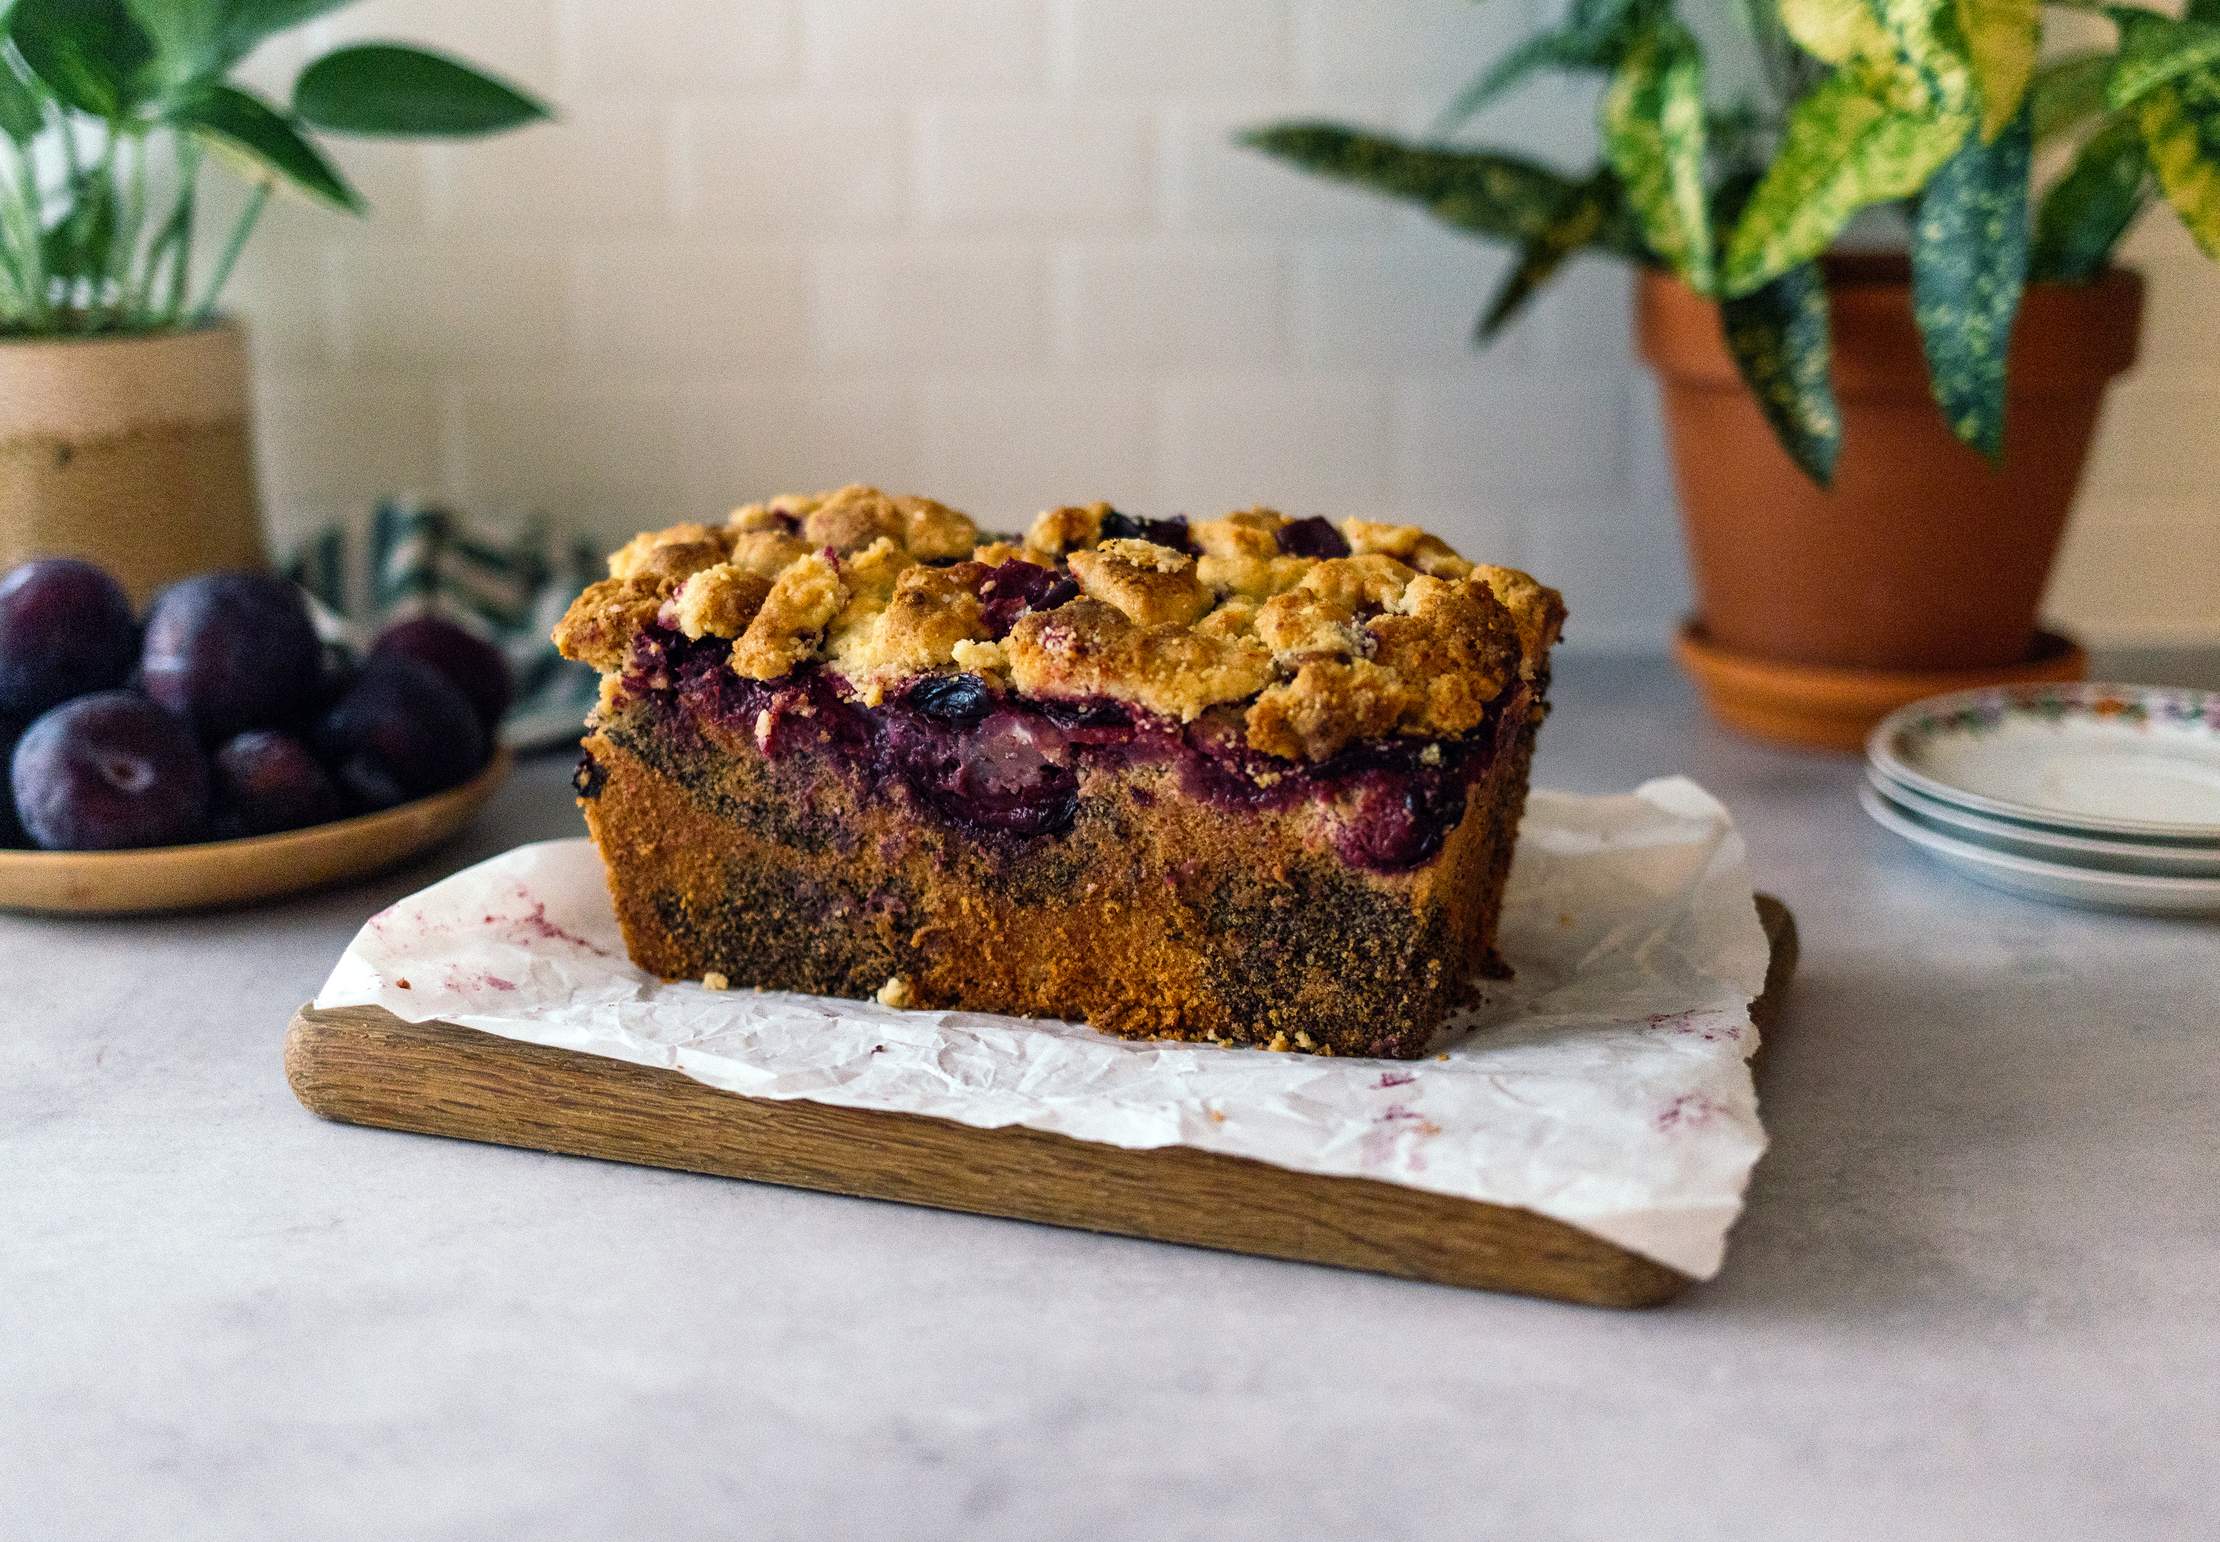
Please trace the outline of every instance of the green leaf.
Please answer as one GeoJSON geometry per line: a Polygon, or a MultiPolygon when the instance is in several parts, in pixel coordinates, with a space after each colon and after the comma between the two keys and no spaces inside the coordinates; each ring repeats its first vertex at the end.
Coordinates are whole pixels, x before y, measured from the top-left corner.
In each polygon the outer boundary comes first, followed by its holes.
{"type": "Polygon", "coordinates": [[[2038,66],[2029,94],[2033,115],[2033,133],[2039,146],[2071,131],[2105,112],[2115,54],[2105,50],[2090,50],[2060,57],[2038,66]]]}
{"type": "Polygon", "coordinates": [[[2132,106],[2151,90],[2220,62],[2220,23],[2171,22],[2151,13],[2122,11],[2122,39],[2117,64],[2110,78],[2109,104],[2116,109],[2132,106]]]}
{"type": "Polygon", "coordinates": [[[493,133],[550,116],[542,104],[513,87],[445,56],[395,44],[363,44],[338,49],[309,65],[295,85],[294,108],[305,121],[326,130],[354,135],[463,137],[493,133]]]}
{"type": "Polygon", "coordinates": [[[180,103],[173,116],[205,143],[238,167],[249,179],[264,182],[281,181],[339,209],[359,214],[365,205],[327,159],[286,117],[262,99],[235,88],[219,85],[180,103]]]}
{"type": "Polygon", "coordinates": [[[1434,121],[1433,133],[1446,134],[1533,75],[1545,69],[1563,67],[1568,64],[1567,38],[1563,32],[1548,32],[1529,37],[1472,78],[1434,121]]]}
{"type": "Polygon", "coordinates": [[[2039,0],[1954,0],[1955,20],[1980,101],[1982,138],[1993,141],[2012,122],[2027,94],[2035,70],[2040,34],[2039,0]]]}
{"type": "MultiPolygon", "coordinates": [[[[1313,173],[1417,204],[1454,228],[1521,245],[1543,239],[1580,184],[1535,163],[1500,154],[1410,144],[1394,138],[1330,124],[1291,121],[1240,135],[1242,143],[1313,173]]],[[[1640,237],[1629,217],[1607,219],[1597,233],[1596,244],[1625,256],[1642,256],[1640,237]]]]}
{"type": "Polygon", "coordinates": [[[154,44],[122,0],[19,0],[8,20],[9,36],[38,80],[65,105],[96,117],[115,121],[141,105],[158,89],[154,44]]]}
{"type": "Polygon", "coordinates": [[[167,90],[178,94],[193,86],[218,84],[229,69],[271,36],[346,4],[351,0],[125,0],[129,10],[155,46],[158,73],[167,90]]]}
{"type": "Polygon", "coordinates": [[[1602,103],[1604,153],[1621,181],[1651,251],[1699,293],[1712,293],[1716,279],[1706,180],[1707,143],[1702,62],[1692,38],[1675,23],[1663,23],[1646,31],[1630,48],[1602,103]]]}
{"type": "Polygon", "coordinates": [[[1894,42],[1867,0],[1779,0],[1779,16],[1790,37],[1807,52],[1825,63],[1841,66],[1856,60],[1889,58],[1894,50],[1894,42]]]}
{"type": "Polygon", "coordinates": [[[2177,79],[2144,95],[2137,110],[2142,136],[2161,190],[2207,256],[2220,258],[2220,69],[2209,69],[2177,79]]]}
{"type": "Polygon", "coordinates": [[[96,274],[103,269],[117,228],[113,180],[86,166],[70,180],[59,219],[45,230],[41,244],[42,260],[49,276],[69,281],[96,274]]]}
{"type": "Polygon", "coordinates": [[[2006,371],[2013,326],[2025,284],[2029,258],[2029,188],[2033,133],[2024,110],[1992,143],[1972,136],[1923,189],[1913,227],[1911,254],[1914,308],[1934,394],[1954,435],[1995,461],[2002,453],[2006,395],[2006,371]]]}
{"type": "MultiPolygon", "coordinates": [[[[227,47],[242,57],[268,38],[350,4],[354,0],[220,0],[220,8],[224,16],[223,36],[227,47]]],[[[157,6],[172,4],[175,0],[143,0],[157,6]]]]}
{"type": "Polygon", "coordinates": [[[1598,235],[1620,209],[1625,193],[1609,168],[1602,168],[1574,189],[1545,233],[1521,246],[1520,256],[1475,326],[1476,341],[1483,345],[1491,341],[1576,252],[1597,242],[1598,235]]]}
{"type": "Polygon", "coordinates": [[[43,94],[35,83],[24,78],[9,61],[0,57],[0,132],[19,145],[28,145],[44,128],[43,94]]]}
{"type": "Polygon", "coordinates": [[[1452,131],[1490,103],[1542,70],[1606,70],[1615,66],[1627,47],[1630,19],[1645,8],[1648,0],[1576,0],[1563,26],[1530,37],[1485,68],[1467,84],[1437,118],[1432,131],[1438,135],[1452,131]]]}
{"type": "Polygon", "coordinates": [[[2100,129],[2083,144],[2069,167],[2045,196],[2038,211],[2029,264],[2031,280],[2079,284],[2094,279],[2106,268],[2113,250],[2143,205],[2150,165],[2138,124],[2129,116],[2121,116],[2100,129]]]}
{"type": "Polygon", "coordinates": [[[1981,105],[1970,48],[1960,31],[1956,8],[1936,0],[1874,0],[1880,19],[1896,46],[1900,67],[1884,89],[1908,106],[1920,101],[1941,112],[1973,112],[1981,105]]]}
{"type": "Polygon", "coordinates": [[[1903,106],[1889,79],[1875,80],[1867,70],[1845,69],[1825,79],[1799,102],[1787,122],[1783,143],[1732,234],[1725,259],[1724,288],[1729,295],[1747,294],[1823,251],[1857,210],[1874,203],[1911,196],[1954,153],[1970,131],[1972,119],[1964,113],[1903,106]]]}
{"type": "Polygon", "coordinates": [[[1841,446],[1841,419],[1831,380],[1831,328],[1827,293],[1817,264],[1806,262],[1792,267],[1750,293],[1724,301],[1721,306],[1722,331],[1728,349],[1760,409],[1785,451],[1811,479],[1823,487],[1831,483],[1841,446]]]}

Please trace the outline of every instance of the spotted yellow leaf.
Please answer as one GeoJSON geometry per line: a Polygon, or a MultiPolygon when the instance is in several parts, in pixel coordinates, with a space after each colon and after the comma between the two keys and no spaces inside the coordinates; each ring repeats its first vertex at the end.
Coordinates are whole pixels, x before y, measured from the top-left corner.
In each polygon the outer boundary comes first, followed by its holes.
{"type": "Polygon", "coordinates": [[[1954,0],[1956,24],[1965,48],[1980,106],[1982,139],[1992,142],[2011,123],[2026,95],[2034,73],[2040,35],[2039,0],[1954,0]]]}
{"type": "Polygon", "coordinates": [[[1892,40],[1867,0],[1780,0],[1779,12],[1782,23],[1794,41],[1813,56],[1829,64],[1844,65],[1856,59],[1883,59],[1893,52],[1892,40]]]}
{"type": "Polygon", "coordinates": [[[1633,44],[1614,76],[1603,103],[1604,154],[1620,178],[1650,250],[1700,293],[1710,293],[1715,286],[1714,255],[1706,182],[1706,128],[1702,61],[1690,36],[1675,24],[1664,24],[1645,31],[1633,44]]]}
{"type": "Polygon", "coordinates": [[[1722,285],[1728,295],[1746,294],[1822,252],[1858,210],[1871,204],[1911,196],[1960,147],[1973,126],[1970,113],[1919,105],[1919,87],[1906,88],[1897,75],[1847,68],[1827,78],[1797,104],[1787,123],[1781,149],[1760,182],[1728,242],[1722,285]]]}
{"type": "Polygon", "coordinates": [[[2145,94],[2138,109],[2138,121],[2159,187],[2206,255],[2220,259],[2220,69],[2208,69],[2178,78],[2145,94]]]}

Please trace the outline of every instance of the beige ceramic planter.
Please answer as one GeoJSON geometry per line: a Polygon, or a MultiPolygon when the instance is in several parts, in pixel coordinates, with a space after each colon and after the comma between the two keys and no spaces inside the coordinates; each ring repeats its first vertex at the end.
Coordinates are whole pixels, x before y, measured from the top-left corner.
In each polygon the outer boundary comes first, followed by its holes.
{"type": "Polygon", "coordinates": [[[172,579],[203,570],[265,566],[249,416],[248,362],[241,329],[228,322],[185,332],[148,337],[0,340],[0,570],[36,555],[76,555],[108,567],[139,603],[172,579]]]}

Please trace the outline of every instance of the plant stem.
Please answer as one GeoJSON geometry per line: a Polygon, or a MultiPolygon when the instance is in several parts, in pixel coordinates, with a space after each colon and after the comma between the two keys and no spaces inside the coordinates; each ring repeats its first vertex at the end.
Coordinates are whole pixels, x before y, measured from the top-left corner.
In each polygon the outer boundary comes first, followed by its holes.
{"type": "Polygon", "coordinates": [[[128,326],[131,319],[131,277],[145,220],[146,190],[146,149],[138,134],[119,124],[111,124],[111,133],[122,136],[116,152],[125,184],[123,207],[103,266],[102,283],[107,303],[106,326],[128,326]]]}
{"type": "Polygon", "coordinates": [[[204,325],[211,319],[219,296],[270,194],[272,182],[265,180],[257,184],[228,239],[192,319],[192,326],[204,325]]]}
{"type": "Polygon", "coordinates": [[[186,135],[179,135],[177,154],[180,182],[178,201],[171,217],[174,231],[166,289],[159,315],[160,324],[166,327],[177,325],[184,309],[190,279],[191,259],[197,220],[197,184],[201,154],[198,141],[186,135]]]}
{"type": "Polygon", "coordinates": [[[24,325],[36,329],[44,326],[49,314],[48,278],[43,251],[43,197],[34,161],[24,143],[8,137],[14,175],[8,196],[0,204],[0,239],[5,239],[15,251],[22,274],[25,299],[24,325]]]}

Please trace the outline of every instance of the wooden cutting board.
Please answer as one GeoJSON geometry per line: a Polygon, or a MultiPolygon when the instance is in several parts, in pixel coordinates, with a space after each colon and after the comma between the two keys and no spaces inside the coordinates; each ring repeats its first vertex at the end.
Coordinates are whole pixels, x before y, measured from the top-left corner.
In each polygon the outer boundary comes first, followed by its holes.
{"type": "MultiPolygon", "coordinates": [[[[982,1130],[931,1117],[743,1097],[668,1071],[500,1038],[442,1022],[410,1024],[378,1008],[303,1009],[294,1016],[284,1048],[288,1081],[307,1109],[341,1122],[663,1167],[1378,1272],[1440,1283],[1621,1307],[1662,1303],[1692,1282],[1679,1272],[1564,1223],[1525,1211],[1356,1178],[1297,1173],[1243,1158],[1178,1147],[1130,1150],[1017,1127],[982,1130]]],[[[1761,895],[1757,903],[1772,952],[1765,992],[1752,1008],[1761,1031],[1770,1036],[1798,954],[1795,922],[1781,902],[1761,895]]]]}

